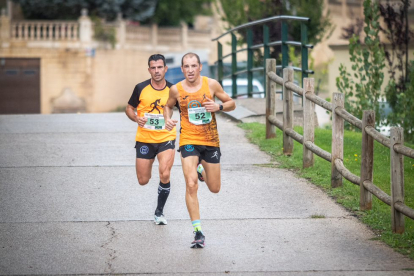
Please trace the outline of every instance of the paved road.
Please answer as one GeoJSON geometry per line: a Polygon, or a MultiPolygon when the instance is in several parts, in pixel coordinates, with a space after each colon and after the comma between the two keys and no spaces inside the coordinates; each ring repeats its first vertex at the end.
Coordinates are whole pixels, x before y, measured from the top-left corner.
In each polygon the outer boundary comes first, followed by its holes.
{"type": "Polygon", "coordinates": [[[178,153],[172,172],[172,191],[164,212],[170,223],[166,226],[155,226],[152,217],[156,205],[158,164],[154,163],[153,178],[147,186],[140,187],[136,180],[134,165],[134,138],[136,125],[129,121],[123,113],[104,114],[34,115],[0,115],[0,275],[114,274],[165,275],[281,275],[291,276],[304,275],[370,275],[414,275],[414,263],[373,238],[374,234],[317,188],[288,171],[267,166],[272,160],[245,139],[243,131],[225,117],[218,117],[222,151],[222,191],[212,195],[202,183],[199,188],[203,229],[206,235],[206,248],[202,250],[189,249],[189,245],[193,238],[192,228],[184,202],[185,187],[178,153]],[[311,215],[324,215],[323,219],[313,219],[311,215]]]}

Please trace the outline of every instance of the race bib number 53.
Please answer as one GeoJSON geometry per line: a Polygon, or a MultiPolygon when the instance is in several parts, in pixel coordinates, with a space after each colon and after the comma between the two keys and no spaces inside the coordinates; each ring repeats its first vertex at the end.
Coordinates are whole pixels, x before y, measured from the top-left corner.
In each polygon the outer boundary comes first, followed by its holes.
{"type": "Polygon", "coordinates": [[[145,125],[144,124],[144,128],[154,130],[160,130],[165,129],[165,125],[164,116],[161,114],[153,114],[145,113],[144,116],[148,119],[145,125]]]}
{"type": "Polygon", "coordinates": [[[203,107],[198,107],[196,108],[189,108],[188,111],[189,119],[190,123],[197,125],[207,124],[211,122],[212,119],[211,112],[207,112],[205,108],[203,107]]]}

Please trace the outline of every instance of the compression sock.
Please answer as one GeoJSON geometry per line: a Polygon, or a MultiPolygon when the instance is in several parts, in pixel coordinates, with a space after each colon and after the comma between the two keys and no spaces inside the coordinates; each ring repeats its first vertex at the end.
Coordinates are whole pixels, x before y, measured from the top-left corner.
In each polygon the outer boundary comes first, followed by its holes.
{"type": "Polygon", "coordinates": [[[158,192],[158,203],[157,208],[155,212],[155,215],[159,216],[163,213],[163,209],[168,197],[170,193],[170,182],[164,184],[161,182],[159,183],[158,192]]]}
{"type": "Polygon", "coordinates": [[[195,232],[200,231],[202,232],[201,228],[201,224],[200,220],[194,220],[196,221],[192,221],[192,224],[195,232]]]}

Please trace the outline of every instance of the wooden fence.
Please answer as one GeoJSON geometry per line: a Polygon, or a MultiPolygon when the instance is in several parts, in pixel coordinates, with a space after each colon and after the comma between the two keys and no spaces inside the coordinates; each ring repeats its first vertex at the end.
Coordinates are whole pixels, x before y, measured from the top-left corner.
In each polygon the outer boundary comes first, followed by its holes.
{"type": "Polygon", "coordinates": [[[331,163],[331,187],[341,187],[343,177],[355,184],[360,186],[360,210],[368,210],[372,208],[372,194],[391,207],[392,227],[393,233],[403,233],[405,229],[404,215],[414,220],[414,210],[404,204],[404,156],[414,159],[414,149],[404,146],[403,129],[398,127],[391,128],[391,134],[389,138],[379,133],[375,128],[375,111],[364,111],[362,121],[351,114],[344,109],[344,95],[340,93],[334,93],[332,103],[326,101],[314,94],[314,78],[304,78],[303,88],[294,84],[293,79],[294,70],[286,67],[283,71],[283,78],[276,75],[276,59],[266,59],[266,139],[275,137],[275,126],[283,131],[283,151],[285,155],[291,155],[293,150],[293,139],[303,145],[303,168],[312,167],[314,163],[313,153],[331,163]],[[344,120],[362,130],[362,152],[360,177],[352,173],[344,166],[343,160],[344,120]],[[373,183],[374,140],[389,148],[391,156],[391,197],[373,183]],[[332,147],[330,153],[317,146],[314,142],[314,126],[315,103],[327,110],[332,112],[332,147]],[[293,130],[293,91],[303,97],[303,136],[293,130]],[[276,84],[283,85],[283,123],[275,117],[275,106],[276,84]]]}

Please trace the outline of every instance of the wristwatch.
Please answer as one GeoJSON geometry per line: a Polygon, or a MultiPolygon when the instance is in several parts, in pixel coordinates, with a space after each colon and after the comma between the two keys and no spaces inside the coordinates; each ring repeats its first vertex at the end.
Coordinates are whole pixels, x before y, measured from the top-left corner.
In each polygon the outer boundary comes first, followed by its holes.
{"type": "Polygon", "coordinates": [[[219,106],[219,110],[222,111],[223,109],[223,105],[221,103],[219,106]]]}

